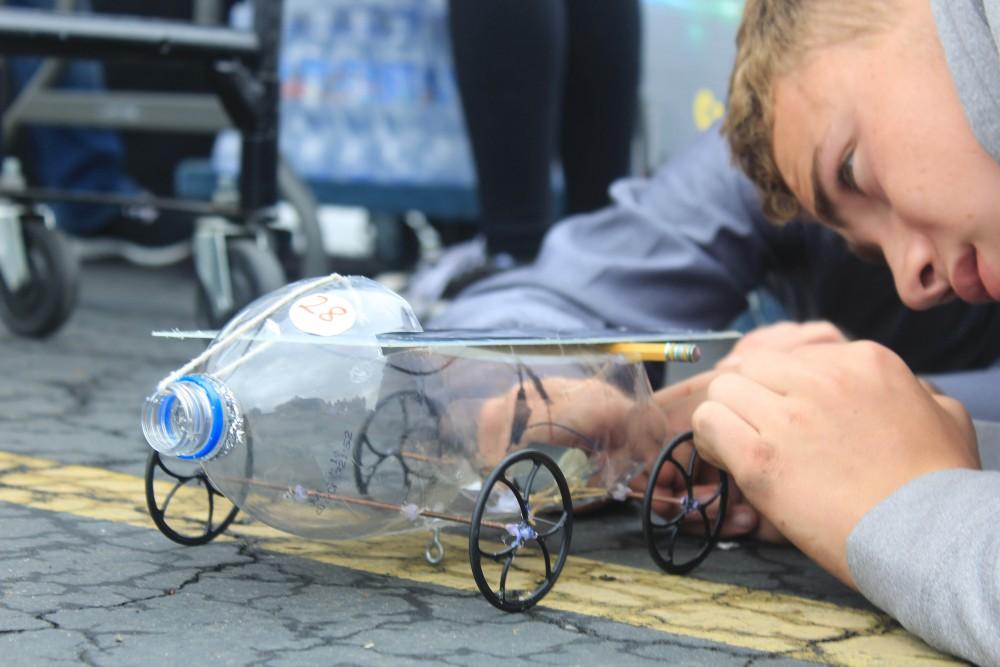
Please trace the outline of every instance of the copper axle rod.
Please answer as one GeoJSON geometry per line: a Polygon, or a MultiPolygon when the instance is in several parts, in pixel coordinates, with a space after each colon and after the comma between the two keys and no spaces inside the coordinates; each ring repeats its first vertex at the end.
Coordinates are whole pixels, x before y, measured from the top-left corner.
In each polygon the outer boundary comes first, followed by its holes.
{"type": "MultiPolygon", "coordinates": [[[[304,490],[306,497],[315,497],[357,505],[392,511],[402,511],[402,505],[395,504],[361,498],[346,496],[313,490],[304,490]]],[[[466,525],[472,525],[472,519],[456,515],[436,512],[428,510],[419,510],[418,516],[445,520],[466,525]]],[[[287,487],[256,480],[240,478],[224,478],[228,481],[243,483],[279,491],[287,491],[287,487]]],[[[485,527],[506,530],[506,524],[494,521],[483,520],[479,523],[485,527]]]]}
{"type": "MultiPolygon", "coordinates": [[[[306,497],[313,497],[342,502],[353,505],[369,507],[391,511],[402,511],[402,505],[389,503],[362,498],[353,497],[313,490],[304,490],[306,497]]],[[[421,510],[416,514],[426,518],[439,519],[471,526],[471,518],[428,510],[421,510]]],[[[287,491],[286,487],[257,480],[227,477],[226,480],[240,483],[244,483],[274,490],[287,491]]],[[[678,505],[684,505],[683,499],[654,495],[653,501],[678,505]]],[[[495,521],[481,520],[479,525],[505,531],[507,524],[495,521]]],[[[625,496],[632,499],[643,499],[645,495],[634,491],[629,491],[625,496]]]]}
{"type": "MultiPolygon", "coordinates": [[[[451,463],[450,459],[441,459],[429,456],[414,453],[400,452],[401,456],[405,458],[411,458],[421,461],[430,462],[451,463]]],[[[660,496],[654,495],[653,501],[670,504],[683,505],[684,501],[682,498],[660,496]]],[[[644,494],[630,490],[625,496],[630,499],[641,500],[645,498],[644,494]]],[[[550,445],[569,448],[573,448],[573,445],[564,445],[560,443],[545,443],[550,445]]],[[[537,424],[533,427],[543,427],[545,424],[537,424]]],[[[458,518],[452,520],[461,521],[458,518]]],[[[534,426],[529,426],[526,428],[531,428],[534,426]]]]}
{"type": "MultiPolygon", "coordinates": [[[[653,501],[671,504],[680,505],[684,505],[684,499],[675,497],[653,495],[653,501]]],[[[610,492],[604,489],[589,487],[582,488],[584,489],[577,488],[576,491],[577,496],[580,492],[587,491],[596,491],[598,495],[602,495],[608,497],[612,496],[610,492]]],[[[625,493],[625,497],[630,499],[643,500],[646,496],[642,493],[631,490],[625,493]]],[[[573,495],[573,487],[571,487],[571,495],[573,495]]]]}
{"type": "MultiPolygon", "coordinates": [[[[683,505],[684,500],[680,498],[653,495],[653,501],[671,504],[683,505]]],[[[629,491],[626,495],[627,498],[640,500],[644,500],[645,494],[633,491],[629,491]]]]}

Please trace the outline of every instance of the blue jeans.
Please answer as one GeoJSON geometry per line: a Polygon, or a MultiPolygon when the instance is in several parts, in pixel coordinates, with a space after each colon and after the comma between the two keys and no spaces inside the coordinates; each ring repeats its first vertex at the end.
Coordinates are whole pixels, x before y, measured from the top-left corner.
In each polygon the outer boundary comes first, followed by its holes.
{"type": "MultiPolygon", "coordinates": [[[[30,181],[43,187],[66,190],[81,190],[130,195],[138,192],[139,188],[127,174],[123,145],[117,132],[101,129],[33,125],[26,128],[28,144],[32,152],[30,181]]],[[[52,207],[60,228],[70,233],[87,235],[96,232],[120,213],[118,207],[80,204],[53,203],[52,207]]],[[[92,91],[105,89],[102,66],[96,61],[68,61],[59,85],[60,89],[92,91]]],[[[42,59],[35,57],[12,57],[7,60],[14,91],[21,91],[42,64],[42,59]]],[[[53,9],[54,0],[8,0],[7,5],[38,9],[53,9]]],[[[77,4],[84,10],[89,10],[89,2],[83,1],[77,4]]]]}

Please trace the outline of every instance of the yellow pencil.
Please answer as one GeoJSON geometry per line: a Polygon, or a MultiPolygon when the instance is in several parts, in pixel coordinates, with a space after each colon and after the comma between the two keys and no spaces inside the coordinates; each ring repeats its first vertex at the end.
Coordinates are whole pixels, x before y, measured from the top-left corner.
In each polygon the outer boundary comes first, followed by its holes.
{"type": "Polygon", "coordinates": [[[622,342],[608,344],[603,348],[611,353],[620,354],[637,358],[643,361],[662,362],[697,362],[701,356],[700,348],[696,344],[690,343],[675,343],[671,342],[659,343],[643,343],[622,342]]]}

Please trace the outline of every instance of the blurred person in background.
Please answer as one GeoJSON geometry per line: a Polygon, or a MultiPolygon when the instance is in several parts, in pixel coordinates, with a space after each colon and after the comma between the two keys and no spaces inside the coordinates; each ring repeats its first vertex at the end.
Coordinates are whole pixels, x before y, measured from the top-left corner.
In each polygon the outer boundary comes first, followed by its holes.
{"type": "Polygon", "coordinates": [[[610,202],[608,190],[613,181],[629,174],[631,145],[637,114],[640,61],[640,2],[636,0],[507,0],[501,2],[449,0],[449,23],[456,75],[477,176],[480,213],[477,237],[448,249],[436,263],[416,273],[407,297],[420,304],[452,295],[476,279],[532,261],[556,211],[551,170],[557,161],[562,165],[565,215],[601,209],[610,202]]]}

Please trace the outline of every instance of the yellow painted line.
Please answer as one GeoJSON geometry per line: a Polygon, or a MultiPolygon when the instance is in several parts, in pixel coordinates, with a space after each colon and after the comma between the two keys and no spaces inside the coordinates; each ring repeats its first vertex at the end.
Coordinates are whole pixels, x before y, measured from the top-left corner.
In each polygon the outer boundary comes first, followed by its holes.
{"type": "MultiPolygon", "coordinates": [[[[887,616],[789,595],[700,580],[692,577],[669,577],[656,572],[571,556],[556,586],[542,604],[546,607],[747,649],[779,653],[802,660],[848,666],[957,664],[905,632],[887,616]]],[[[54,461],[0,452],[0,501],[33,508],[148,528],[154,527],[145,510],[142,479],[94,467],[64,465],[54,461]]],[[[234,526],[235,536],[253,538],[265,550],[301,557],[356,570],[475,592],[467,560],[467,541],[456,535],[441,535],[449,555],[440,566],[430,566],[422,558],[428,535],[422,532],[337,543],[310,541],[283,534],[254,521],[234,526]]],[[[179,493],[170,507],[195,517],[203,492],[179,493]]]]}

